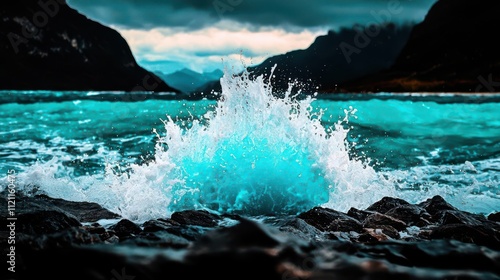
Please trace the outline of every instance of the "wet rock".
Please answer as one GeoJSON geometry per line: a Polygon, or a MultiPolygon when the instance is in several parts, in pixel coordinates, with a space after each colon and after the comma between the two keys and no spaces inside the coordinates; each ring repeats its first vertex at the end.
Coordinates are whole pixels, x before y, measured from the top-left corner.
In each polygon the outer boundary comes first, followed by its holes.
{"type": "Polygon", "coordinates": [[[212,228],[207,228],[198,226],[185,225],[181,225],[177,226],[173,226],[163,230],[169,233],[186,239],[186,240],[193,241],[199,240],[201,237],[205,235],[208,231],[212,230],[212,228]]]}
{"type": "Polygon", "coordinates": [[[35,211],[31,212],[23,211],[24,213],[17,215],[17,219],[21,222],[17,223],[19,232],[30,235],[39,235],[44,234],[55,233],[73,227],[77,227],[82,225],[74,217],[70,217],[63,213],[58,211],[42,210],[44,211],[35,211]]]}
{"type": "Polygon", "coordinates": [[[110,237],[104,240],[104,243],[107,244],[115,244],[120,242],[120,241],[119,237],[115,235],[111,235],[110,237]]]}
{"type": "Polygon", "coordinates": [[[210,231],[193,245],[193,251],[221,251],[228,250],[233,251],[245,248],[271,248],[277,246],[283,241],[276,230],[274,229],[247,219],[242,219],[238,224],[231,227],[218,229],[210,231]]]}
{"type": "Polygon", "coordinates": [[[436,213],[434,216],[438,223],[443,225],[450,224],[462,224],[474,226],[479,226],[484,224],[488,224],[491,222],[484,217],[485,216],[473,214],[462,211],[456,210],[446,210],[436,213]]]}
{"type": "MultiPolygon", "coordinates": [[[[82,226],[72,215],[55,206],[49,216],[58,221],[61,227],[51,227],[51,232],[36,234],[32,232],[46,232],[38,228],[31,230],[32,234],[18,233],[16,246],[17,273],[18,279],[48,278],[53,279],[161,279],[168,275],[181,274],[188,279],[206,278],[229,279],[241,278],[256,279],[288,279],[292,277],[309,279],[497,279],[500,272],[500,224],[483,216],[451,209],[436,198],[437,205],[445,205],[444,209],[436,210],[430,224],[421,228],[407,225],[416,221],[417,217],[428,217],[424,206],[402,204],[389,210],[385,214],[352,208],[348,213],[363,219],[363,223],[349,215],[327,208],[316,207],[297,216],[259,217],[258,222],[240,216],[223,218],[198,211],[179,211],[176,219],[155,219],[143,223],[144,231],[134,222],[124,219],[107,229],[98,223],[82,226]],[[72,272],[68,274],[63,270],[46,270],[55,264],[72,272]],[[213,224],[209,221],[217,221],[217,226],[199,226],[213,224]],[[67,219],[76,223],[63,223],[67,219]]],[[[50,201],[40,201],[30,204],[31,209],[19,209],[20,214],[46,214],[50,201]]],[[[8,233],[0,230],[0,242],[7,243],[8,233]]],[[[46,218],[32,223],[45,224],[46,218]]]]}
{"type": "Polygon", "coordinates": [[[106,233],[106,229],[99,224],[98,223],[94,223],[88,226],[87,226],[82,227],[90,233],[93,234],[104,234],[106,233]]]}
{"type": "Polygon", "coordinates": [[[427,227],[426,228],[419,231],[416,236],[417,236],[417,238],[425,240],[431,240],[431,233],[434,232],[432,231],[438,227],[434,225],[433,226],[427,227]]]}
{"type": "Polygon", "coordinates": [[[402,221],[387,215],[379,213],[374,213],[366,218],[363,223],[363,227],[368,228],[380,228],[380,227],[385,225],[390,226],[394,228],[399,231],[403,230],[408,227],[406,223],[402,221]]]}
{"type": "Polygon", "coordinates": [[[417,205],[423,208],[430,214],[433,216],[444,210],[459,210],[450,204],[445,201],[441,196],[437,195],[418,204],[417,205]]]}
{"type": "Polygon", "coordinates": [[[102,241],[100,237],[96,234],[89,233],[88,231],[81,227],[75,227],[67,229],[58,232],[49,234],[45,234],[38,236],[31,236],[23,235],[19,237],[18,244],[22,247],[28,247],[35,250],[45,250],[51,248],[58,248],[69,247],[77,245],[94,244],[101,243],[102,241]]]}
{"type": "Polygon", "coordinates": [[[185,211],[175,212],[171,215],[171,219],[181,224],[188,225],[193,225],[205,227],[214,227],[218,225],[218,223],[221,219],[221,217],[215,214],[210,213],[204,210],[187,210],[185,211]]]}
{"type": "Polygon", "coordinates": [[[497,213],[492,213],[488,215],[487,219],[491,221],[498,222],[500,222],[500,212],[495,212],[497,213]]]}
{"type": "Polygon", "coordinates": [[[293,235],[301,239],[308,240],[322,240],[324,237],[324,233],[319,230],[306,222],[302,219],[298,218],[291,218],[293,219],[288,219],[278,223],[274,225],[282,232],[288,233],[293,235]]]}
{"type": "Polygon", "coordinates": [[[366,232],[358,237],[358,241],[367,243],[380,242],[386,241],[391,239],[388,235],[384,233],[382,229],[375,229],[369,228],[364,231],[366,232]]]}
{"type": "Polygon", "coordinates": [[[430,224],[431,216],[425,209],[419,206],[411,204],[405,204],[393,208],[385,213],[387,215],[402,221],[406,223],[409,226],[415,226],[422,227],[430,224]]]}
{"type": "Polygon", "coordinates": [[[376,202],[367,208],[366,211],[378,212],[384,214],[393,208],[397,207],[398,206],[410,204],[406,201],[398,198],[387,197],[383,197],[382,199],[376,202]]]}
{"type": "Polygon", "coordinates": [[[366,211],[351,207],[348,211],[347,214],[349,216],[361,222],[363,222],[367,217],[376,212],[370,211],[366,211]]]}
{"type": "Polygon", "coordinates": [[[316,207],[308,211],[300,214],[297,217],[302,219],[311,225],[322,231],[341,231],[348,232],[352,231],[357,232],[362,232],[363,228],[362,224],[357,220],[351,217],[344,213],[331,209],[320,207],[316,207]]]}
{"type": "Polygon", "coordinates": [[[367,243],[374,243],[382,241],[386,241],[388,239],[386,235],[380,234],[376,232],[372,229],[368,229],[365,233],[360,235],[357,239],[358,242],[367,243]]]}
{"type": "Polygon", "coordinates": [[[492,229],[482,226],[474,226],[463,224],[447,224],[435,228],[431,232],[429,236],[430,239],[451,239],[456,240],[467,243],[471,243],[484,246],[490,247],[500,251],[500,237],[498,233],[492,229]]]}
{"type": "Polygon", "coordinates": [[[180,224],[172,220],[168,221],[170,220],[156,219],[158,220],[152,220],[146,221],[143,225],[143,230],[146,232],[154,232],[163,230],[167,230],[173,226],[177,226],[180,224]]]}
{"type": "Polygon", "coordinates": [[[82,228],[91,234],[97,235],[100,239],[101,241],[105,241],[110,239],[111,237],[116,235],[116,233],[112,230],[107,231],[104,227],[97,223],[93,223],[93,224],[87,226],[83,226],[82,228]]]}
{"type": "MultiPolygon", "coordinates": [[[[64,211],[58,207],[48,202],[38,199],[26,196],[20,193],[16,197],[16,216],[18,220],[16,224],[16,230],[20,233],[28,235],[40,235],[58,232],[69,228],[81,226],[81,223],[72,215],[64,211]]],[[[7,196],[5,192],[2,192],[0,199],[0,206],[3,209],[7,209],[7,196]]],[[[7,211],[1,211],[0,215],[3,219],[7,219],[7,211]]]]}
{"type": "Polygon", "coordinates": [[[38,195],[31,199],[35,200],[42,201],[59,208],[63,210],[64,212],[69,213],[82,223],[87,222],[95,222],[102,219],[117,219],[121,216],[102,207],[98,203],[82,202],[77,202],[69,201],[61,199],[54,198],[44,195],[38,195]]]}
{"type": "Polygon", "coordinates": [[[382,233],[393,239],[400,239],[400,235],[398,231],[393,227],[389,225],[384,225],[380,226],[375,230],[379,229],[383,232],[382,233]]]}
{"type": "Polygon", "coordinates": [[[130,245],[151,248],[169,248],[180,249],[187,248],[192,242],[180,236],[169,233],[165,231],[157,231],[155,232],[144,232],[136,236],[127,239],[120,244],[125,245],[130,245]]]}
{"type": "Polygon", "coordinates": [[[138,225],[127,219],[122,219],[116,224],[110,227],[110,229],[114,231],[116,235],[120,238],[120,240],[135,236],[136,235],[141,233],[142,231],[140,227],[138,225]]]}
{"type": "Polygon", "coordinates": [[[394,227],[386,225],[381,225],[383,226],[379,226],[376,228],[365,228],[365,232],[362,234],[358,236],[357,241],[367,243],[369,243],[385,241],[393,239],[400,239],[400,235],[399,233],[394,227]]]}

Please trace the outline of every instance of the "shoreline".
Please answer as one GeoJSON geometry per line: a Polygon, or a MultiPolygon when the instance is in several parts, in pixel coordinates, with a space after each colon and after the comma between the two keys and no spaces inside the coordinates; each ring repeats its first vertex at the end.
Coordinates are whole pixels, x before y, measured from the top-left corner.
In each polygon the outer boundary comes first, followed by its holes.
{"type": "MultiPolygon", "coordinates": [[[[500,272],[500,212],[484,216],[459,210],[438,195],[416,204],[411,204],[399,198],[385,197],[365,209],[352,208],[345,213],[322,207],[315,207],[298,215],[254,217],[234,214],[216,214],[201,210],[187,210],[175,212],[169,217],[151,220],[138,224],[109,211],[95,203],[75,202],[52,198],[45,195],[28,196],[16,193],[16,210],[15,279],[30,279],[43,276],[53,279],[110,279],[125,274],[136,279],[162,279],[180,274],[184,277],[203,277],[216,276],[220,279],[327,279],[441,279],[465,277],[469,279],[498,279],[500,272]]],[[[0,206],[6,208],[7,193],[1,192],[0,206]]],[[[8,233],[2,228],[0,241],[5,244],[8,233]]]]}
{"type": "MultiPolygon", "coordinates": [[[[47,90],[33,91],[16,91],[0,90],[0,105],[16,103],[19,104],[32,104],[50,102],[69,102],[79,100],[103,102],[141,102],[153,100],[168,101],[208,101],[217,102],[220,97],[212,95],[201,95],[173,94],[170,92],[137,92],[115,91],[51,91],[47,90]],[[52,92],[65,93],[65,94],[50,95],[52,92]]],[[[300,99],[311,97],[317,100],[342,101],[349,101],[370,100],[374,99],[383,100],[418,101],[433,101],[439,103],[500,103],[500,92],[492,93],[445,92],[357,92],[355,93],[325,93],[301,94],[296,97],[300,99]]]]}

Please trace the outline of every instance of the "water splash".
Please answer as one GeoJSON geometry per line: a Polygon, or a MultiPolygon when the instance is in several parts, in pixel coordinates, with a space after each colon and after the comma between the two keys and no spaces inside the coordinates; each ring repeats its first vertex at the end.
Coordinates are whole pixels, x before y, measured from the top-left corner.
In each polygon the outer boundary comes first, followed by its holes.
{"type": "MultiPolygon", "coordinates": [[[[488,213],[498,208],[498,176],[494,173],[498,168],[498,161],[472,162],[464,167],[456,165],[423,166],[402,170],[375,171],[367,160],[353,159],[351,148],[346,140],[349,132],[348,125],[356,109],[367,116],[381,116],[384,112],[374,114],[374,109],[351,102],[355,108],[345,110],[346,118],[325,125],[325,112],[320,109],[327,106],[311,97],[300,99],[292,96],[292,86],[277,99],[269,81],[262,77],[250,78],[248,72],[238,76],[227,72],[221,80],[222,90],[219,100],[206,115],[195,112],[193,118],[187,119],[184,112],[181,123],[176,119],[177,113],[173,112],[164,122],[165,131],[158,130],[154,156],[145,163],[121,165],[108,160],[104,172],[86,176],[75,171],[75,166],[67,163],[75,156],[64,153],[59,157],[19,169],[18,184],[30,191],[37,191],[69,200],[96,202],[128,219],[140,221],[168,216],[174,211],[189,209],[207,209],[212,211],[240,213],[246,215],[273,215],[298,213],[316,206],[323,206],[345,212],[351,207],[362,209],[385,196],[399,197],[415,204],[437,194],[469,211],[488,213]],[[477,170],[471,169],[471,163],[477,170]]],[[[111,147],[85,140],[81,151],[93,150],[90,159],[97,164],[102,159],[117,156],[111,147]]],[[[381,138],[370,138],[370,141],[380,141],[381,145],[388,142],[381,138]]],[[[376,119],[365,125],[383,125],[376,119]]],[[[123,119],[117,116],[117,121],[124,127],[123,119]]],[[[67,141],[61,138],[62,143],[56,147],[67,145],[67,141]]],[[[37,148],[36,156],[40,154],[42,147],[37,148]]],[[[372,103],[377,109],[380,102],[372,103]]]]}
{"type": "Polygon", "coordinates": [[[173,199],[169,209],[176,210],[195,208],[206,208],[222,212],[235,212],[249,214],[274,214],[297,213],[328,202],[331,194],[337,184],[345,183],[349,175],[344,173],[354,172],[368,168],[360,162],[349,158],[345,141],[347,131],[339,123],[334,130],[326,130],[320,122],[321,115],[311,113],[312,98],[298,100],[291,96],[292,84],[282,99],[275,96],[269,82],[260,76],[252,80],[246,72],[241,75],[226,75],[221,79],[222,93],[214,111],[210,112],[205,116],[206,125],[194,120],[190,129],[183,130],[170,118],[165,123],[167,134],[159,141],[169,148],[159,152],[163,161],[172,162],[176,167],[168,177],[180,179],[170,187],[169,192],[173,199]]]}
{"type": "MultiPolygon", "coordinates": [[[[66,199],[95,201],[131,219],[140,220],[168,215],[174,211],[189,209],[207,209],[220,212],[230,212],[250,215],[273,214],[295,214],[328,203],[334,203],[339,206],[346,202],[335,197],[334,192],[359,189],[366,190],[379,177],[373,169],[357,159],[350,158],[346,141],[348,130],[343,126],[347,120],[341,120],[328,130],[321,123],[321,110],[313,113],[312,106],[313,98],[298,99],[292,96],[292,84],[284,96],[276,97],[269,81],[262,76],[251,79],[248,72],[238,75],[226,73],[221,80],[222,92],[214,109],[205,114],[202,120],[193,119],[187,128],[169,117],[164,121],[165,129],[164,135],[159,134],[153,161],[143,164],[131,164],[125,173],[109,163],[103,176],[82,176],[70,179],[66,176],[56,184],[44,184],[43,191],[66,199]]],[[[57,161],[48,166],[39,165],[23,176],[28,176],[27,181],[48,182],[47,174],[57,174],[57,161]]]]}

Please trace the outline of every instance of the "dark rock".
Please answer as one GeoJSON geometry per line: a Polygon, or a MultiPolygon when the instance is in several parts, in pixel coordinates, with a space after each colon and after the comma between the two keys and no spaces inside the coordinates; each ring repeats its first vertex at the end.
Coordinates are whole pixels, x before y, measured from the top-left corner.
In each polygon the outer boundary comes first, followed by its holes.
{"type": "Polygon", "coordinates": [[[481,226],[474,226],[463,224],[447,224],[442,226],[437,227],[432,231],[430,235],[430,239],[452,239],[467,243],[471,243],[485,246],[500,250],[500,238],[499,234],[490,228],[485,227],[481,226]]]}
{"type": "Polygon", "coordinates": [[[272,248],[278,245],[282,242],[278,232],[274,229],[266,226],[243,218],[239,223],[231,227],[218,229],[210,231],[199,240],[194,243],[193,248],[194,252],[207,251],[213,252],[220,251],[237,251],[238,249],[251,248],[272,248]]]}
{"type": "Polygon", "coordinates": [[[363,231],[363,227],[361,223],[356,220],[352,219],[337,219],[333,220],[329,227],[328,226],[327,231],[331,231],[350,232],[358,232],[358,233],[363,231]]]}
{"type": "Polygon", "coordinates": [[[373,275],[367,279],[451,279],[455,278],[474,279],[498,279],[498,253],[486,248],[451,240],[432,240],[434,241],[414,242],[368,242],[368,244],[353,244],[345,249],[335,246],[335,251],[342,253],[337,261],[319,271],[332,273],[337,271],[336,278],[321,278],[322,279],[365,279],[365,275],[373,275]],[[383,264],[377,270],[364,262],[368,260],[373,263],[383,264]],[[375,269],[374,274],[370,274],[369,269],[375,269]]]}
{"type": "Polygon", "coordinates": [[[91,234],[97,235],[102,241],[109,241],[113,236],[119,239],[116,235],[116,233],[112,230],[106,230],[104,227],[97,223],[94,223],[90,225],[81,227],[91,234]]]}
{"type": "Polygon", "coordinates": [[[19,232],[30,235],[39,235],[44,234],[55,233],[73,227],[77,227],[82,225],[74,218],[69,216],[64,213],[58,211],[52,210],[47,210],[45,211],[35,211],[26,213],[28,211],[21,211],[25,212],[17,215],[18,220],[19,222],[17,224],[19,232]]]}
{"type": "Polygon", "coordinates": [[[121,216],[102,207],[98,203],[82,202],[77,202],[69,201],[61,199],[54,198],[44,195],[36,195],[33,199],[47,202],[49,204],[59,208],[66,212],[71,214],[77,218],[81,223],[88,222],[95,222],[101,219],[117,219],[121,216]]]}
{"type": "Polygon", "coordinates": [[[114,231],[117,236],[121,239],[132,237],[142,232],[141,228],[138,225],[127,219],[122,219],[116,224],[110,227],[110,229],[114,231]]]}
{"type": "Polygon", "coordinates": [[[495,212],[497,213],[492,213],[488,215],[487,219],[491,221],[498,222],[500,222],[500,212],[495,212]]]}
{"type": "MultiPolygon", "coordinates": [[[[141,231],[140,227],[134,223],[124,219],[107,229],[96,223],[84,226],[72,226],[56,232],[35,235],[18,232],[16,243],[16,279],[36,279],[40,278],[57,279],[162,279],[167,275],[181,275],[187,279],[207,278],[228,279],[287,279],[291,277],[302,279],[496,279],[500,273],[500,233],[495,227],[499,224],[482,216],[456,210],[440,210],[435,214],[446,223],[438,226],[439,221],[422,229],[405,229],[410,236],[400,239],[399,230],[388,224],[403,225],[393,217],[376,212],[367,217],[363,222],[374,225],[358,234],[351,231],[331,231],[333,221],[353,218],[335,210],[318,207],[301,214],[302,218],[294,216],[259,217],[259,222],[238,216],[232,221],[225,220],[216,227],[206,227],[164,219],[151,220],[142,225],[150,230],[141,231]],[[55,265],[64,269],[46,269],[55,265]],[[446,224],[453,221],[461,223],[446,224]]],[[[19,213],[43,213],[49,206],[40,201],[30,204],[34,209],[19,209],[19,213]]],[[[0,241],[6,245],[8,236],[7,231],[0,231],[0,241]]],[[[399,214],[415,208],[405,206],[398,210],[392,211],[399,214]]],[[[29,205],[21,197],[24,206],[29,205]]],[[[6,248],[1,252],[7,254],[6,248]]]]}
{"type": "Polygon", "coordinates": [[[311,225],[322,231],[343,231],[347,232],[351,231],[358,232],[362,232],[363,230],[362,224],[357,220],[343,213],[331,209],[319,207],[315,207],[307,212],[300,213],[297,217],[302,219],[311,225]]]}
{"type": "Polygon", "coordinates": [[[484,216],[465,212],[457,210],[443,210],[445,211],[438,212],[435,216],[436,220],[441,224],[445,225],[448,224],[464,224],[474,226],[480,226],[484,224],[490,224],[490,221],[485,218],[484,216]]]}
{"type": "Polygon", "coordinates": [[[180,225],[176,222],[172,223],[167,220],[162,220],[158,219],[156,220],[152,220],[146,221],[143,225],[143,230],[146,232],[154,232],[158,231],[165,230],[173,226],[177,226],[180,225]]]}
{"type": "MultiPolygon", "coordinates": [[[[147,221],[155,231],[143,231],[127,237],[117,244],[118,238],[112,233],[121,231],[117,224],[105,233],[112,235],[103,242],[101,238],[89,231],[101,232],[100,225],[95,223],[85,227],[74,227],[56,233],[39,236],[21,236],[17,254],[19,271],[15,274],[20,279],[33,279],[37,277],[48,277],[47,265],[55,263],[72,272],[68,274],[64,269],[50,271],[50,279],[110,279],[119,277],[131,279],[162,279],[167,273],[180,274],[187,278],[216,277],[220,279],[287,279],[291,277],[307,279],[333,279],[434,279],[450,279],[456,278],[477,279],[498,279],[500,252],[494,247],[498,242],[495,231],[486,227],[472,227],[461,224],[428,227],[432,239],[441,238],[446,240],[421,241],[417,238],[400,240],[398,231],[391,226],[381,225],[376,228],[367,228],[365,232],[357,236],[343,232],[324,232],[336,237],[331,240],[310,238],[321,232],[301,218],[292,217],[271,217],[264,220],[267,224],[241,218],[236,225],[226,227],[222,225],[214,229],[194,225],[170,223],[168,219],[147,221]],[[179,233],[198,230],[199,236],[194,242],[183,237],[179,233]],[[178,230],[176,234],[168,232],[173,229],[178,230]],[[296,234],[303,229],[304,235],[296,234]],[[85,260],[84,264],[74,259],[85,260]]],[[[318,208],[319,216],[343,216],[333,210],[318,208]]],[[[377,217],[395,218],[375,212],[364,221],[377,217]]],[[[135,228],[130,221],[122,221],[121,226],[135,228]]],[[[325,222],[323,226],[327,229],[331,226],[325,222]]]]}
{"type": "Polygon", "coordinates": [[[375,229],[385,225],[390,226],[394,228],[399,231],[403,230],[407,228],[407,224],[406,223],[402,221],[387,215],[378,213],[376,213],[369,216],[364,220],[363,225],[366,228],[373,228],[375,229]]]}
{"type": "Polygon", "coordinates": [[[420,231],[419,231],[417,236],[419,239],[430,240],[431,240],[431,235],[433,231],[433,230],[437,228],[437,226],[430,226],[432,227],[428,227],[420,231]]]}
{"type": "Polygon", "coordinates": [[[111,235],[112,236],[108,236],[110,237],[106,239],[104,241],[105,244],[115,244],[120,242],[120,238],[119,237],[115,235],[111,235]]]}
{"type": "MultiPolygon", "coordinates": [[[[73,227],[77,227],[81,225],[80,223],[73,215],[46,201],[31,197],[25,196],[21,193],[16,194],[16,216],[18,220],[16,224],[16,230],[21,233],[29,235],[38,235],[58,232],[73,227]]],[[[4,193],[0,193],[0,207],[7,210],[7,195],[4,193]]],[[[7,215],[7,211],[1,211],[0,215],[6,215],[7,215]]],[[[5,220],[7,216],[2,216],[5,220]]]]}
{"type": "Polygon", "coordinates": [[[358,242],[367,243],[373,243],[387,240],[387,236],[381,234],[377,234],[373,229],[369,229],[371,230],[367,230],[364,234],[362,234],[357,238],[358,242]]]}
{"type": "Polygon", "coordinates": [[[376,228],[379,229],[383,232],[382,233],[388,236],[393,239],[400,239],[400,235],[398,230],[396,230],[393,226],[387,225],[383,225],[376,228]]]}
{"type": "Polygon", "coordinates": [[[367,211],[361,210],[354,208],[350,208],[347,213],[347,215],[361,222],[362,222],[370,215],[374,213],[373,211],[367,211]]]}
{"type": "Polygon", "coordinates": [[[169,233],[183,238],[190,241],[195,241],[200,239],[201,237],[205,235],[207,231],[211,230],[213,228],[208,228],[197,226],[183,225],[181,225],[177,226],[173,226],[163,230],[169,233]]]}
{"type": "Polygon", "coordinates": [[[180,236],[169,233],[165,231],[157,231],[155,232],[144,232],[132,238],[128,238],[120,244],[125,245],[130,245],[151,248],[169,248],[180,249],[187,248],[192,242],[180,236]]]}
{"type": "Polygon", "coordinates": [[[384,214],[390,210],[398,206],[410,204],[404,200],[397,198],[387,197],[383,197],[382,199],[376,202],[367,208],[366,211],[378,212],[384,214]]]}
{"type": "Polygon", "coordinates": [[[425,209],[419,206],[411,204],[406,204],[404,205],[397,206],[386,212],[385,214],[392,217],[400,220],[404,222],[409,226],[415,226],[422,227],[430,224],[431,216],[425,209]]]}
{"type": "Polygon", "coordinates": [[[413,280],[432,279],[498,279],[499,271],[498,252],[482,247],[451,240],[436,240],[425,242],[370,242],[362,244],[347,242],[331,242],[308,253],[294,251],[286,248],[282,250],[272,250],[252,247],[246,250],[207,251],[192,253],[190,249],[175,250],[160,248],[152,248],[141,250],[128,250],[122,246],[97,245],[88,247],[59,248],[39,251],[23,251],[19,253],[23,260],[16,273],[17,279],[113,279],[164,279],[166,275],[180,275],[186,279],[208,278],[225,279],[356,279],[409,279],[413,280]],[[47,270],[54,262],[66,269],[47,270]],[[74,261],[85,259],[85,263],[74,261]]]}
{"type": "Polygon", "coordinates": [[[309,239],[310,240],[321,239],[322,233],[321,231],[304,221],[304,220],[298,218],[288,222],[284,225],[280,227],[279,226],[280,231],[289,233],[301,238],[305,240],[309,239]]]}
{"type": "Polygon", "coordinates": [[[386,225],[383,225],[376,228],[367,228],[365,229],[365,233],[361,234],[357,239],[358,241],[363,242],[378,242],[385,241],[393,239],[400,239],[400,235],[399,233],[394,227],[386,225]]]}
{"type": "Polygon", "coordinates": [[[87,226],[82,227],[90,233],[95,234],[102,234],[106,233],[106,229],[99,224],[95,223],[88,226],[87,226]]]}
{"type": "Polygon", "coordinates": [[[423,207],[427,212],[433,216],[442,211],[447,210],[459,210],[444,200],[441,196],[437,195],[418,204],[418,206],[423,207]]]}
{"type": "Polygon", "coordinates": [[[45,250],[51,248],[58,248],[89,244],[97,244],[102,242],[101,238],[96,234],[89,233],[88,231],[83,228],[79,227],[73,227],[53,233],[47,234],[43,234],[39,236],[28,236],[24,235],[19,238],[18,244],[23,247],[28,247],[34,250],[45,250]]]}
{"type": "Polygon", "coordinates": [[[19,0],[7,5],[3,5],[0,9],[0,60],[2,64],[0,71],[0,89],[21,90],[89,90],[112,91],[134,91],[179,92],[169,86],[155,75],[138,65],[125,39],[116,31],[90,19],[74,10],[63,0],[45,1],[19,0]],[[46,5],[52,5],[48,13],[46,5]]]}
{"type": "Polygon", "coordinates": [[[205,210],[187,210],[185,211],[175,212],[171,215],[171,219],[181,224],[188,225],[193,225],[205,227],[214,227],[218,225],[218,221],[222,220],[218,215],[210,213],[205,210]]]}

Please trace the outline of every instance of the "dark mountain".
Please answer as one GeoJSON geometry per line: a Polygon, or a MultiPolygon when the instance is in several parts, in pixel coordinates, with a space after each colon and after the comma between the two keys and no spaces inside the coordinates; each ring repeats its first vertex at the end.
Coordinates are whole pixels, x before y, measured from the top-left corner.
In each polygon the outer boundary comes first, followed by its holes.
{"type": "Polygon", "coordinates": [[[203,85],[210,81],[219,80],[223,76],[223,72],[219,69],[209,72],[199,73],[186,68],[180,70],[173,73],[168,74],[164,74],[160,72],[156,72],[157,75],[170,85],[177,89],[178,89],[185,93],[189,93],[194,91],[203,85]]]}
{"type": "Polygon", "coordinates": [[[500,1],[490,0],[439,0],[429,11],[424,21],[417,25],[412,32],[407,44],[390,70],[342,85],[343,91],[368,91],[375,92],[379,91],[408,92],[419,91],[442,92],[476,92],[500,91],[500,42],[496,37],[500,28],[500,22],[498,18],[500,11],[500,1]]]}
{"type": "Polygon", "coordinates": [[[66,0],[51,0],[47,1],[29,0],[16,0],[0,6],[0,89],[25,90],[106,90],[132,91],[141,90],[163,92],[178,92],[153,74],[144,69],[137,64],[126,41],[119,33],[112,29],[90,20],[67,5],[66,0]]]}
{"type": "MultiPolygon", "coordinates": [[[[337,32],[331,31],[326,35],[318,37],[312,45],[304,50],[297,50],[268,58],[262,64],[247,69],[255,76],[261,75],[268,76],[273,66],[277,64],[272,81],[274,89],[281,91],[288,89],[289,82],[296,81],[303,92],[310,93],[323,89],[335,88],[337,84],[356,79],[388,68],[392,65],[407,41],[412,27],[407,25],[403,26],[397,26],[393,24],[374,25],[367,26],[355,26],[351,28],[344,28],[337,32]]],[[[213,90],[219,93],[220,87],[219,82],[215,81],[206,85],[201,91],[207,94],[213,90]]]]}

